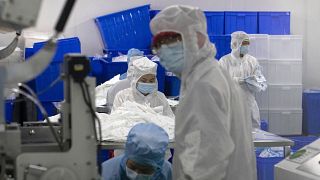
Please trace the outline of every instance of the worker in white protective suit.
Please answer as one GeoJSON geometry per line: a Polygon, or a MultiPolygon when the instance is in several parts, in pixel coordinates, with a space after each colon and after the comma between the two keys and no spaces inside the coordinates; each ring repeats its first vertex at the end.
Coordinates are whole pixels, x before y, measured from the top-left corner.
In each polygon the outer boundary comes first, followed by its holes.
{"type": "Polygon", "coordinates": [[[157,64],[145,57],[138,59],[133,61],[133,68],[131,86],[130,88],[120,91],[116,96],[114,100],[112,111],[114,111],[123,105],[127,101],[136,102],[140,104],[152,107],[156,112],[169,117],[173,118],[175,117],[166,98],[164,94],[158,91],[158,84],[156,76],[157,70],[157,64]]]}
{"type": "Polygon", "coordinates": [[[256,180],[256,171],[255,158],[253,146],[253,140],[251,132],[251,122],[248,117],[248,112],[239,93],[239,87],[235,85],[230,76],[227,72],[219,67],[218,63],[215,59],[216,49],[209,41],[207,33],[206,19],[203,13],[200,9],[188,6],[183,6],[175,5],[164,9],[152,19],[150,24],[151,30],[154,36],[153,45],[153,52],[159,56],[160,62],[167,70],[172,72],[181,78],[181,82],[180,101],[176,116],[175,135],[175,152],[173,160],[173,179],[178,180],[212,180],[256,180]]]}
{"type": "Polygon", "coordinates": [[[259,108],[257,103],[255,99],[255,93],[267,89],[266,81],[263,75],[262,76],[261,68],[256,58],[248,54],[248,51],[250,43],[249,36],[245,32],[240,31],[232,33],[231,48],[233,52],[227,55],[222,57],[219,62],[220,66],[224,69],[228,71],[235,82],[240,85],[241,89],[242,89],[250,110],[251,112],[251,116],[253,128],[260,128],[260,117],[259,108]]]}
{"type": "Polygon", "coordinates": [[[128,51],[127,56],[128,68],[127,72],[120,77],[121,80],[115,84],[108,90],[107,95],[107,105],[110,107],[114,106],[113,105],[114,99],[117,93],[125,89],[130,88],[131,82],[132,80],[133,66],[132,64],[134,60],[138,59],[143,57],[143,51],[136,49],[133,48],[128,51]]]}

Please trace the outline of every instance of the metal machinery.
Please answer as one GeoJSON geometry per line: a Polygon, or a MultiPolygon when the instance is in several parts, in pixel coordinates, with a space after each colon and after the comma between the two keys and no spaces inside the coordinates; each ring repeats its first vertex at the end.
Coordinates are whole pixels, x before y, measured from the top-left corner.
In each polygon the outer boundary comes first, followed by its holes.
{"type": "MultiPolygon", "coordinates": [[[[62,106],[62,119],[57,123],[51,123],[46,115],[47,122],[41,123],[37,122],[20,124],[6,124],[4,118],[4,98],[10,88],[17,87],[17,83],[25,82],[33,78],[44,70],[49,64],[56,49],[55,45],[56,37],[63,29],[75,2],[74,0],[68,0],[62,12],[59,20],[55,28],[56,32],[55,36],[49,40],[43,49],[28,60],[22,63],[12,63],[0,65],[0,108],[0,180],[7,180],[95,180],[99,179],[97,161],[97,136],[95,122],[94,103],[90,102],[94,95],[95,82],[93,78],[86,77],[89,72],[89,63],[85,56],[77,55],[67,55],[64,62],[64,75],[63,73],[65,101],[62,106]]],[[[0,0],[0,32],[4,33],[13,31],[17,31],[17,36],[8,47],[0,51],[0,59],[7,57],[12,53],[17,43],[20,32],[23,28],[33,26],[36,21],[42,0],[0,0]]],[[[28,93],[17,90],[13,92],[23,93],[35,102],[41,109],[41,105],[32,91],[28,93]]]]}
{"type": "Polygon", "coordinates": [[[278,180],[319,180],[320,178],[320,139],[319,139],[296,152],[296,153],[288,157],[284,160],[279,163],[275,166],[275,179],[278,180]]]}

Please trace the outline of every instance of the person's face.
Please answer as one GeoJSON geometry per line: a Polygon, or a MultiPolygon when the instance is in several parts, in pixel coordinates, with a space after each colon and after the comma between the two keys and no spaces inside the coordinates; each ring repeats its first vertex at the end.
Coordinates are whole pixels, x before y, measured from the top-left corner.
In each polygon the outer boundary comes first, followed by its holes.
{"type": "Polygon", "coordinates": [[[134,171],[138,174],[150,175],[154,174],[154,170],[155,171],[153,167],[151,166],[145,166],[138,164],[133,161],[129,159],[126,164],[126,166],[130,169],[134,171]]]}
{"type": "Polygon", "coordinates": [[[138,82],[145,83],[155,83],[156,81],[156,76],[153,74],[145,74],[147,75],[143,75],[138,81],[138,82]]]}

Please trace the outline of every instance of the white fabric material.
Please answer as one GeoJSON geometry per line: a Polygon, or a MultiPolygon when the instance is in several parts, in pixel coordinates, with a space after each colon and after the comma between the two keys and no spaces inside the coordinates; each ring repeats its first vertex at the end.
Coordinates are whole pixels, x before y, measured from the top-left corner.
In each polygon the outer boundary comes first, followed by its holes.
{"type": "Polygon", "coordinates": [[[148,106],[154,109],[155,111],[160,112],[164,115],[169,117],[174,118],[174,115],[170,107],[164,94],[158,91],[157,92],[158,87],[151,93],[146,96],[145,96],[139,92],[136,88],[138,80],[144,75],[149,74],[155,74],[156,76],[157,68],[157,64],[151,61],[147,58],[141,58],[134,61],[133,64],[134,69],[130,88],[123,90],[116,94],[113,105],[112,111],[116,110],[120,107],[127,101],[136,102],[143,105],[148,106]]]}
{"type": "MultiPolygon", "coordinates": [[[[258,78],[251,78],[256,76],[259,77],[263,77],[262,79],[266,79],[262,76],[261,68],[256,58],[248,54],[244,55],[241,59],[238,52],[240,46],[244,40],[249,38],[248,35],[243,32],[236,32],[232,34],[232,39],[231,46],[232,50],[231,54],[225,56],[220,59],[219,63],[222,68],[229,72],[231,76],[237,84],[239,84],[244,94],[244,96],[247,102],[247,106],[251,112],[251,117],[253,128],[260,128],[260,117],[259,108],[257,103],[255,99],[254,93],[264,89],[260,89],[256,86],[253,86],[245,81],[249,80],[247,79],[253,80],[258,78]]],[[[266,88],[266,83],[262,81],[262,85],[266,88]]]]}
{"type": "Polygon", "coordinates": [[[100,85],[95,88],[96,104],[96,106],[101,106],[106,104],[107,103],[106,99],[106,95],[108,91],[109,93],[110,88],[114,87],[114,85],[118,83],[120,75],[114,76],[111,80],[107,81],[104,83],[100,85]]]}
{"type": "Polygon", "coordinates": [[[143,59],[148,59],[148,58],[140,56],[134,56],[133,58],[132,56],[128,64],[127,77],[126,79],[122,80],[121,80],[112,86],[107,92],[107,99],[106,99],[108,107],[109,106],[113,106],[113,103],[116,95],[121,91],[130,87],[133,77],[133,68],[134,70],[133,63],[134,61],[142,58],[143,59]]]}
{"type": "Polygon", "coordinates": [[[102,113],[97,113],[102,123],[102,134],[103,140],[121,142],[125,142],[127,137],[128,133],[133,126],[139,123],[152,123],[156,124],[166,130],[168,134],[171,141],[173,141],[174,137],[174,119],[163,115],[161,113],[157,113],[153,108],[136,103],[137,102],[125,101],[121,107],[117,108],[117,110],[113,111],[111,115],[106,114],[102,113]]]}
{"type": "Polygon", "coordinates": [[[180,102],[176,118],[175,135],[175,153],[173,169],[174,175],[173,179],[181,180],[186,179],[209,180],[207,179],[224,180],[256,180],[256,170],[254,153],[251,130],[251,122],[248,117],[248,111],[245,109],[244,102],[239,95],[239,91],[226,71],[222,70],[214,58],[216,51],[214,47],[209,41],[207,35],[206,19],[203,13],[200,9],[187,6],[172,6],[163,10],[152,20],[150,25],[153,34],[155,35],[161,32],[170,31],[181,33],[184,46],[185,68],[182,73],[181,84],[180,102]],[[197,32],[205,36],[205,42],[203,47],[199,49],[198,44],[197,32]]]}

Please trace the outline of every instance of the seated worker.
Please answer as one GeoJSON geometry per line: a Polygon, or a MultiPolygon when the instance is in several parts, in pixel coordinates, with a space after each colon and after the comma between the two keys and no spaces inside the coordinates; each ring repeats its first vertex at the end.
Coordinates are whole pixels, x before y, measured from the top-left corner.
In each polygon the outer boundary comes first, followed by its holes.
{"type": "Polygon", "coordinates": [[[124,154],[106,161],[102,165],[102,180],[134,180],[138,179],[159,180],[172,180],[172,172],[171,165],[168,161],[164,160],[165,152],[167,148],[169,140],[168,134],[160,127],[154,124],[150,123],[141,123],[133,127],[128,134],[127,141],[125,147],[125,152],[124,154]]]}
{"type": "Polygon", "coordinates": [[[131,83],[132,77],[132,64],[134,60],[143,57],[143,51],[136,49],[133,48],[128,51],[127,56],[128,69],[126,73],[121,75],[120,77],[120,81],[118,82],[109,89],[107,93],[107,105],[112,107],[114,99],[117,93],[121,91],[122,90],[129,88],[131,83]]]}
{"type": "Polygon", "coordinates": [[[112,111],[113,111],[120,107],[124,102],[129,101],[138,103],[143,105],[147,105],[154,109],[157,112],[162,112],[161,114],[169,117],[174,118],[174,115],[166,98],[164,94],[158,91],[158,84],[156,76],[157,70],[157,64],[145,57],[138,59],[133,62],[133,68],[131,86],[130,88],[120,91],[116,96],[114,100],[112,111]]]}

